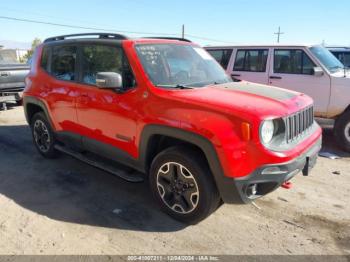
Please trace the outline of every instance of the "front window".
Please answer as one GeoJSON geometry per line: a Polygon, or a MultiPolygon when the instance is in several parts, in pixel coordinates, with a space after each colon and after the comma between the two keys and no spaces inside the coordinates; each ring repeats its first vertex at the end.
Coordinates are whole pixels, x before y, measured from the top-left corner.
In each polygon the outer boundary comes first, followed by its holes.
{"type": "Polygon", "coordinates": [[[112,46],[102,45],[82,45],[82,83],[90,85],[96,85],[96,79],[97,73],[102,72],[113,72],[121,74],[123,79],[123,84],[124,88],[130,88],[134,87],[135,83],[134,77],[126,57],[123,52],[122,48],[112,46]]]}
{"type": "Polygon", "coordinates": [[[274,51],[274,73],[291,74],[298,74],[311,75],[313,74],[315,65],[304,51],[299,49],[278,49],[274,51]]]}
{"type": "Polygon", "coordinates": [[[309,49],[325,67],[332,73],[344,68],[344,66],[330,51],[325,48],[321,46],[312,46],[314,47],[310,47],[309,49]]]}
{"type": "Polygon", "coordinates": [[[98,72],[111,72],[122,73],[122,49],[114,47],[97,45],[87,45],[82,47],[82,82],[86,84],[96,85],[96,76],[98,72]]]}
{"type": "Polygon", "coordinates": [[[144,44],[136,46],[136,50],[140,59],[144,69],[152,82],[156,86],[173,88],[180,87],[203,87],[212,84],[218,84],[230,82],[232,81],[226,74],[224,70],[220,66],[205,50],[199,47],[189,45],[169,44],[144,44]]]}

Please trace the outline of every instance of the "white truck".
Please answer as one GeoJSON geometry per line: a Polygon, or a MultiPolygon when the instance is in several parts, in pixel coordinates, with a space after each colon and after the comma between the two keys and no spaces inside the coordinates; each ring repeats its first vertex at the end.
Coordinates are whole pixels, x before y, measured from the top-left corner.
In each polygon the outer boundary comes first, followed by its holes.
{"type": "Polygon", "coordinates": [[[239,46],[214,46],[206,47],[206,49],[225,69],[228,74],[238,81],[242,80],[284,88],[304,93],[310,96],[314,99],[315,107],[315,116],[324,124],[334,126],[334,132],[339,145],[343,147],[346,151],[350,152],[350,73],[337,58],[322,46],[316,45],[241,45],[239,46]]]}

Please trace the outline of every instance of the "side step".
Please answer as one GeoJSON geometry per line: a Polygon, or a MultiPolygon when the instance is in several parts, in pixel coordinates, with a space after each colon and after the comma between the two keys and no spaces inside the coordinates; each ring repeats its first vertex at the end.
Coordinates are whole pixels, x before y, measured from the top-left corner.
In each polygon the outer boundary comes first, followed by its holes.
{"type": "Polygon", "coordinates": [[[90,157],[84,154],[76,152],[75,151],[63,146],[59,145],[55,145],[55,148],[60,151],[73,157],[90,165],[102,170],[119,177],[127,181],[136,183],[137,182],[143,182],[144,178],[143,174],[135,170],[131,171],[133,172],[128,172],[122,168],[118,168],[114,166],[106,161],[99,161],[95,159],[100,159],[100,158],[90,156],[90,157]]]}

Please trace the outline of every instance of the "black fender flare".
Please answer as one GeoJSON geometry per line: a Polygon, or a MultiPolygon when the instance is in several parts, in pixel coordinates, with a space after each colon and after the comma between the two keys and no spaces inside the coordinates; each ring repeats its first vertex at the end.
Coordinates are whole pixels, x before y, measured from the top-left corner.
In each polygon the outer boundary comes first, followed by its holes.
{"type": "Polygon", "coordinates": [[[140,155],[139,159],[140,163],[146,171],[147,165],[147,152],[150,140],[153,135],[163,135],[168,137],[175,138],[194,145],[198,147],[202,150],[204,154],[207,159],[210,169],[222,199],[226,203],[237,203],[235,204],[243,203],[239,193],[234,179],[229,177],[225,176],[219,159],[214,146],[208,139],[198,134],[184,130],[179,128],[160,125],[151,124],[144,127],[144,128],[141,134],[140,143],[140,155]]]}
{"type": "Polygon", "coordinates": [[[47,108],[44,102],[37,98],[32,96],[24,96],[23,99],[23,106],[26,119],[27,123],[30,124],[30,119],[28,113],[28,104],[33,104],[41,108],[49,122],[52,128],[54,128],[53,123],[50,116],[47,108]]]}

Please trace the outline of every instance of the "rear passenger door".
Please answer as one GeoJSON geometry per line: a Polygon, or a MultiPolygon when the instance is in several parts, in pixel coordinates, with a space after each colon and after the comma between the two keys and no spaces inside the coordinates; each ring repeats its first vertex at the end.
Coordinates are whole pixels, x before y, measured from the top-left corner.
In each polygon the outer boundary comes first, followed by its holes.
{"type": "Polygon", "coordinates": [[[327,112],[330,96],[330,77],[326,74],[319,76],[314,76],[314,67],[318,66],[316,61],[313,61],[311,57],[301,48],[275,48],[273,51],[272,65],[270,69],[269,80],[270,85],[288,89],[307,94],[314,99],[315,110],[316,116],[325,116],[327,112]]]}
{"type": "Polygon", "coordinates": [[[256,48],[252,49],[238,48],[235,52],[233,63],[231,65],[231,75],[233,79],[242,80],[258,83],[264,84],[268,84],[268,73],[269,65],[268,67],[269,49],[267,48],[256,48]]]}
{"type": "MultiPolygon", "coordinates": [[[[41,93],[48,105],[50,113],[54,122],[56,131],[60,134],[64,134],[71,133],[73,138],[75,133],[76,135],[79,128],[78,126],[75,106],[77,77],[77,47],[74,45],[49,45],[44,47],[41,62],[41,69],[44,70],[41,80],[39,84],[41,93]]],[[[80,140],[78,136],[76,140],[80,140]]]]}

